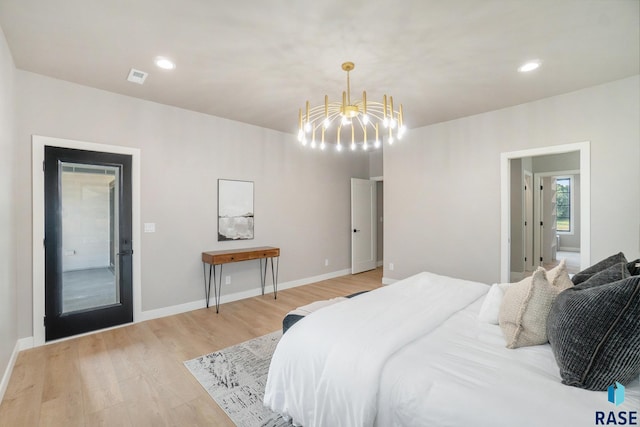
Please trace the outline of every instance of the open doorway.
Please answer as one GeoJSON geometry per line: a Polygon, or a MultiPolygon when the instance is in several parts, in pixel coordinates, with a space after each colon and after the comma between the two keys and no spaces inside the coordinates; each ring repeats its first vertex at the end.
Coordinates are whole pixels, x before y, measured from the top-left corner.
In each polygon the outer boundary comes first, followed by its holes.
{"type": "Polygon", "coordinates": [[[549,268],[565,259],[572,272],[576,272],[589,265],[590,255],[589,235],[590,219],[589,205],[590,193],[589,143],[585,142],[501,154],[502,180],[502,229],[501,281],[516,281],[527,275],[539,265],[549,268]]]}
{"type": "MultiPolygon", "coordinates": [[[[548,269],[558,265],[564,258],[569,273],[577,273],[580,269],[581,235],[581,216],[580,201],[581,197],[580,172],[579,166],[577,169],[559,170],[552,172],[539,172],[535,174],[535,188],[537,204],[536,217],[534,221],[538,228],[536,238],[537,248],[534,255],[541,265],[548,269]]],[[[560,158],[560,165],[568,158],[571,162],[571,157],[560,158]]],[[[576,157],[578,153],[567,153],[576,157]]]]}
{"type": "Polygon", "coordinates": [[[577,273],[580,269],[580,195],[580,152],[572,152],[510,159],[511,179],[511,241],[510,256],[511,266],[510,281],[516,281],[530,275],[539,266],[551,268],[559,264],[561,260],[566,259],[568,273],[577,273]],[[563,246],[561,250],[561,239],[563,246]]]}

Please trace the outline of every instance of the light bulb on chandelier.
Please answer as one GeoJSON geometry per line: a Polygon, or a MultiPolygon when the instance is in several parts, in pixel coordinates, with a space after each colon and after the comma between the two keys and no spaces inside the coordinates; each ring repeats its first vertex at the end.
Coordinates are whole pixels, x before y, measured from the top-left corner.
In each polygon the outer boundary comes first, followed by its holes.
{"type": "Polygon", "coordinates": [[[388,130],[387,140],[391,145],[395,139],[401,139],[406,131],[403,114],[402,104],[394,111],[393,97],[384,95],[383,102],[368,102],[366,91],[363,91],[362,99],[354,102],[351,101],[350,84],[350,73],[354,68],[354,64],[350,62],[342,63],[342,69],[347,72],[347,90],[342,92],[342,102],[330,102],[326,94],[324,104],[312,107],[307,100],[304,115],[302,109],[299,110],[299,121],[298,139],[303,145],[307,145],[309,133],[312,142],[310,147],[315,148],[316,133],[318,133],[321,141],[320,148],[325,149],[325,143],[331,143],[330,134],[326,131],[332,127],[333,122],[337,120],[337,129],[335,133],[335,146],[338,151],[342,151],[340,140],[343,128],[351,127],[351,150],[356,150],[359,144],[364,151],[370,148],[370,144],[367,138],[367,129],[375,131],[375,139],[372,144],[375,149],[381,146],[379,131],[381,127],[388,130]]]}

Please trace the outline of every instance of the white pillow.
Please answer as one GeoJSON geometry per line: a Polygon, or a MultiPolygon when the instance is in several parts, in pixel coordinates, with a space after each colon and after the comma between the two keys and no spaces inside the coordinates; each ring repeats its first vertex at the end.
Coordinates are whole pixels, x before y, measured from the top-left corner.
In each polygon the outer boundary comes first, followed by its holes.
{"type": "MultiPolygon", "coordinates": [[[[499,325],[499,313],[501,304],[505,293],[514,283],[503,283],[499,284],[493,284],[486,296],[478,316],[479,321],[495,325],[499,325]]],[[[569,277],[566,273],[566,267],[565,260],[562,259],[559,265],[547,272],[547,278],[549,282],[562,289],[572,286],[569,277]]],[[[517,283],[524,282],[529,285],[532,279],[531,275],[517,283]]]]}
{"type": "Polygon", "coordinates": [[[482,322],[498,325],[499,312],[501,303],[504,295],[504,291],[501,286],[497,284],[493,284],[487,294],[481,307],[478,318],[482,322]]]}
{"type": "MultiPolygon", "coordinates": [[[[479,313],[478,319],[483,322],[495,325],[499,325],[499,314],[500,308],[504,294],[509,288],[516,283],[501,283],[499,284],[493,284],[486,296],[479,313]]],[[[531,276],[529,276],[521,281],[531,281],[531,276]]]]}

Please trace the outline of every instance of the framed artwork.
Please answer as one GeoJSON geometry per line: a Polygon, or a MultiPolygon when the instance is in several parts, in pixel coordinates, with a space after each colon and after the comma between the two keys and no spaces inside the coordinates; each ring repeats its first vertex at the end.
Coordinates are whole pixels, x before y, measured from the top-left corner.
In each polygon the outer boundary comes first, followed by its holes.
{"type": "Polygon", "coordinates": [[[254,183],[250,181],[228,180],[218,179],[218,241],[243,240],[249,240],[254,238],[254,183]]]}

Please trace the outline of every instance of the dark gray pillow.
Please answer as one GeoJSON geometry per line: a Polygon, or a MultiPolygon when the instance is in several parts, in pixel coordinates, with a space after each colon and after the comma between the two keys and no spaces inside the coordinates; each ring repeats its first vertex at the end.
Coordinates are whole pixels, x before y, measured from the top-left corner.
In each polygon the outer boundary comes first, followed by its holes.
{"type": "Polygon", "coordinates": [[[619,281],[590,287],[575,286],[564,291],[556,298],[548,318],[547,333],[564,384],[587,389],[603,391],[616,381],[626,384],[640,375],[640,276],[632,276],[619,281]]]}
{"type": "Polygon", "coordinates": [[[630,273],[632,276],[636,275],[640,275],[640,259],[637,259],[627,264],[627,268],[630,273]]]}
{"type": "Polygon", "coordinates": [[[619,253],[611,256],[601,261],[574,275],[572,278],[574,285],[577,285],[588,279],[590,277],[597,273],[610,267],[620,262],[628,263],[623,253],[619,251],[619,253]]]}
{"type": "Polygon", "coordinates": [[[594,274],[578,285],[582,289],[601,285],[618,281],[631,276],[627,268],[627,264],[624,262],[620,262],[613,265],[606,269],[594,274]]]}

